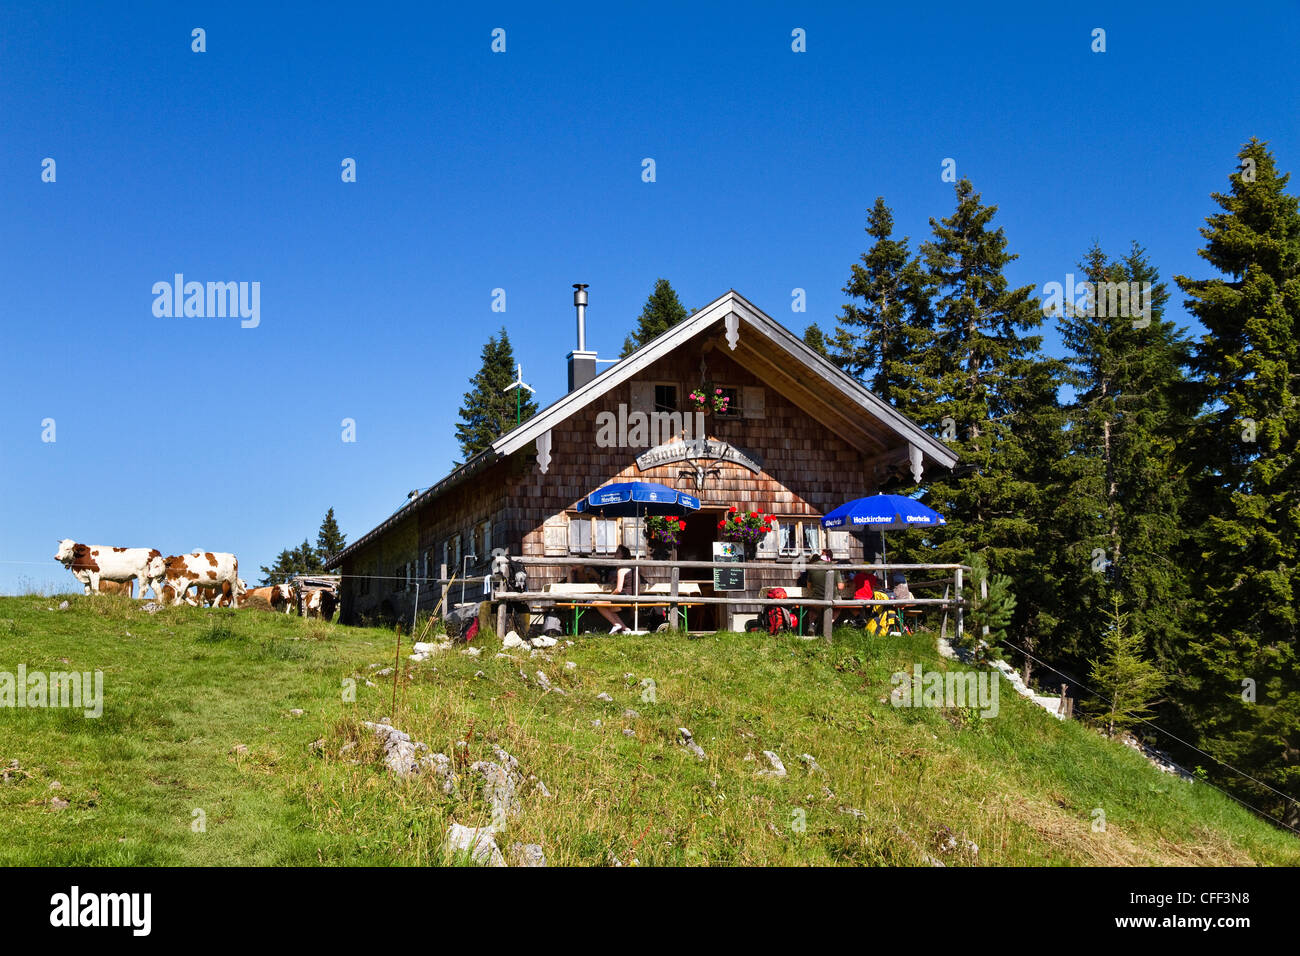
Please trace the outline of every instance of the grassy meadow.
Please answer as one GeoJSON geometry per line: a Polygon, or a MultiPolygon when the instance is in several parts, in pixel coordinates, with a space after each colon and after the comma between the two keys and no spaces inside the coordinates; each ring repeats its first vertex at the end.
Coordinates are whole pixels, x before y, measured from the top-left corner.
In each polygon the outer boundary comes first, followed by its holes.
{"type": "Polygon", "coordinates": [[[105,709],[97,720],[75,709],[0,708],[0,769],[18,761],[0,788],[0,863],[56,865],[430,865],[450,862],[441,845],[449,821],[486,826],[491,814],[468,763],[492,759],[495,745],[516,756],[525,779],[520,810],[497,840],[505,853],[514,842],[539,844],[552,865],[809,865],[1082,865],[1298,865],[1300,845],[1211,789],[1163,775],[1137,754],[1079,724],[1058,722],[1001,685],[999,716],[982,720],[972,709],[896,708],[889,703],[890,675],[915,663],[944,670],[930,633],[881,640],[842,630],[832,643],[747,634],[586,636],[546,651],[498,657],[500,641],[485,634],[477,658],[453,649],[414,664],[403,637],[394,724],[435,751],[452,755],[461,773],[459,795],[444,796],[434,778],[396,779],[386,770],[378,741],[360,725],[392,712],[393,679],[377,673],[395,663],[395,632],[352,628],[249,610],[168,608],[151,615],[126,598],[61,596],[0,598],[0,671],[103,671],[105,709]],[[707,757],[699,761],[678,743],[678,727],[688,727],[707,757]],[[766,775],[765,749],[780,755],[788,776],[766,775]],[[539,687],[539,669],[562,694],[539,687]]]}

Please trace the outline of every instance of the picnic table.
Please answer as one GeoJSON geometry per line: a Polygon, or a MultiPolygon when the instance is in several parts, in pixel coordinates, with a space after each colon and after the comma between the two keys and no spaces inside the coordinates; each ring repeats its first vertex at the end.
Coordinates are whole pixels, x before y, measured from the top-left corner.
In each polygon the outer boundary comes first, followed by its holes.
{"type": "MultiPolygon", "coordinates": [[[[609,596],[611,592],[597,585],[582,583],[559,582],[544,586],[544,592],[565,599],[555,601],[553,606],[569,609],[573,612],[571,636],[576,636],[579,632],[581,617],[585,610],[594,607],[609,607],[621,610],[629,608],[631,604],[598,599],[609,596]]],[[[688,608],[701,606],[699,602],[680,601],[638,602],[638,607],[671,607],[675,605],[682,609],[684,627],[689,630],[688,608]]],[[[671,596],[671,585],[663,583],[648,584],[640,593],[646,596],[664,595],[671,596]]],[[[701,593],[699,584],[694,582],[680,582],[678,589],[679,597],[697,596],[701,593]]]]}
{"type": "MultiPolygon", "coordinates": [[[[901,612],[907,617],[912,617],[918,624],[923,612],[920,608],[910,605],[905,600],[889,606],[881,605],[876,606],[877,613],[885,611],[901,612]]],[[[810,608],[800,604],[795,607],[798,634],[804,635],[804,621],[811,612],[821,613],[822,608],[810,608]]],[[[797,586],[788,586],[784,588],[787,595],[792,601],[800,598],[811,597],[811,588],[805,588],[797,586]]],[[[876,597],[889,597],[880,591],[876,597]]],[[[906,617],[899,617],[900,624],[904,621],[906,617]]]]}

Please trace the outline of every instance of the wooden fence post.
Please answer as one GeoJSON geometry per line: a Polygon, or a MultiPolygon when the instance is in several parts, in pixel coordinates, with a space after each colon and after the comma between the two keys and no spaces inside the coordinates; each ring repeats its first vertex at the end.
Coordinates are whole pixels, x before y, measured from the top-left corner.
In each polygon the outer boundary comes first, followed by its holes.
{"type": "Polygon", "coordinates": [[[670,628],[675,631],[680,627],[680,620],[679,609],[677,603],[679,595],[679,580],[680,572],[678,567],[674,566],[670,572],[670,628]]]}
{"type": "Polygon", "coordinates": [[[448,576],[447,571],[447,565],[444,561],[440,566],[439,577],[445,582],[442,584],[440,605],[445,608],[449,607],[447,600],[450,584],[447,580],[448,576]]]}
{"type": "MultiPolygon", "coordinates": [[[[823,637],[826,642],[831,642],[834,623],[833,607],[827,606],[823,613],[823,637]]],[[[828,569],[824,574],[824,584],[826,599],[833,603],[835,598],[834,576],[835,572],[828,569]]]]}
{"type": "Polygon", "coordinates": [[[955,571],[956,627],[956,638],[958,645],[962,644],[964,633],[963,588],[963,570],[959,566],[955,571]]]}

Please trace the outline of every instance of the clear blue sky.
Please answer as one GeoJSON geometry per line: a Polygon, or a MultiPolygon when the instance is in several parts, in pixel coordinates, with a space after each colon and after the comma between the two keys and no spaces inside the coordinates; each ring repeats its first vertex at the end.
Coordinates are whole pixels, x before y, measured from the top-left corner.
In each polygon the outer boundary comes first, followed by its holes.
{"type": "Polygon", "coordinates": [[[1019,259],[1008,271],[1017,284],[1062,281],[1094,238],[1115,254],[1138,238],[1164,275],[1201,272],[1198,229],[1248,137],[1269,139],[1283,169],[1300,171],[1300,11],[1295,4],[840,4],[808,12],[805,4],[491,5],[315,4],[298,12],[267,4],[5,4],[0,10],[0,270],[5,334],[0,375],[0,589],[74,582],[50,558],[61,536],[99,544],[236,551],[247,573],[315,530],[330,505],[352,540],[449,469],[456,411],[485,339],[503,322],[544,405],[564,390],[564,354],[575,345],[570,283],[590,282],[589,344],[612,358],[657,277],[669,277],[687,306],[701,306],[732,286],[791,328],[833,323],[850,265],[865,248],[865,209],[882,194],[914,242],[952,208],[952,186],[939,179],[944,157],[992,203],[1019,259]],[[194,280],[261,282],[260,327],[244,330],[235,319],[155,318],[151,286],[179,272],[194,280]],[[806,288],[808,312],[791,314],[791,289],[806,288]],[[356,158],[358,182],[341,182],[342,158],[356,158]],[[1107,52],[1090,52],[1092,28],[1106,29],[1107,52]],[[357,443],[341,442],[341,419],[356,419],[357,443]],[[205,28],[207,53],[191,52],[192,28],[205,28]],[[807,53],[791,52],[793,28],[807,30],[807,53]],[[494,27],[506,29],[506,53],[490,52],[494,27]],[[41,182],[43,158],[56,159],[57,182],[41,182]],[[642,182],[642,158],[656,160],[657,182],[642,182]],[[490,311],[495,287],[506,289],[507,312],[490,311]],[[41,442],[44,418],[56,420],[56,442],[41,442]]]}

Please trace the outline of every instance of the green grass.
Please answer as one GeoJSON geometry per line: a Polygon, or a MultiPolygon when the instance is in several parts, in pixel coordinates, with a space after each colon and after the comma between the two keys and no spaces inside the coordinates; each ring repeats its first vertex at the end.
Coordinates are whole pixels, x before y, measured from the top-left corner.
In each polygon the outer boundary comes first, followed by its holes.
{"type": "MultiPolygon", "coordinates": [[[[941,669],[930,634],[873,641],[846,630],[831,644],[761,635],[585,637],[536,657],[496,658],[499,641],[484,639],[478,659],[451,651],[413,665],[402,650],[397,727],[467,765],[503,747],[551,790],[550,799],[524,785],[523,810],[497,842],[539,842],[551,864],[603,865],[612,853],[625,863],[734,865],[919,864],[929,853],[952,865],[1300,864],[1300,845],[1209,788],[1164,776],[1131,751],[1076,723],[1061,724],[1001,686],[999,716],[890,706],[891,674],[917,661],[941,669]],[[764,749],[778,752],[790,773],[784,780],[761,776],[764,749]],[[675,742],[679,726],[689,727],[708,758],[698,762],[675,742]],[[978,854],[941,849],[949,835],[978,844],[978,854]],[[566,694],[542,693],[533,677],[539,669],[566,694]],[[797,757],[812,753],[825,772],[810,773],[797,757]],[[1092,829],[1097,808],[1105,813],[1105,832],[1092,829]]],[[[53,610],[64,596],[0,598],[0,670],[103,670],[104,716],[87,720],[79,710],[0,708],[0,768],[16,757],[24,771],[0,787],[0,864],[422,865],[446,862],[439,846],[449,820],[484,826],[491,816],[466,769],[458,798],[444,797],[431,780],[400,782],[387,774],[377,742],[358,725],[389,714],[393,683],[370,668],[394,662],[394,635],[257,612],[173,608],[150,615],[124,599],[71,597],[68,611],[53,610]],[[356,679],[355,702],[343,699],[348,678],[356,679]],[[71,803],[56,811],[54,795],[71,803]]]]}

